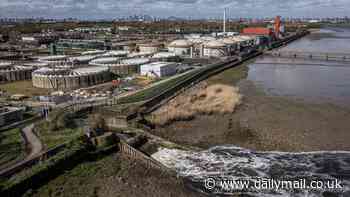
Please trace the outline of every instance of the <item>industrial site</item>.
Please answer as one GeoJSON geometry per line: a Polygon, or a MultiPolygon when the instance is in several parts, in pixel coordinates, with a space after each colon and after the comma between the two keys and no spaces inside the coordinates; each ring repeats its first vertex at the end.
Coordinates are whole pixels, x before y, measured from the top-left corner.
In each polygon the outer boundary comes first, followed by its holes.
{"type": "Polygon", "coordinates": [[[159,19],[143,16],[110,20],[92,21],[73,19],[18,19],[4,18],[0,21],[0,196],[97,196],[101,197],[118,196],[335,196],[343,197],[350,196],[350,142],[349,126],[350,114],[350,50],[349,46],[350,22],[349,18],[296,18],[279,16],[251,19],[243,18],[233,19],[231,10],[225,7],[217,19],[183,19],[177,18],[159,19]],[[244,181],[256,186],[257,180],[271,180],[292,182],[304,180],[309,189],[295,187],[277,188],[246,187],[227,185],[223,188],[223,181],[244,181]],[[338,187],[326,187],[326,181],[335,181],[338,187]],[[313,187],[313,181],[318,181],[324,187],[313,187]]]}

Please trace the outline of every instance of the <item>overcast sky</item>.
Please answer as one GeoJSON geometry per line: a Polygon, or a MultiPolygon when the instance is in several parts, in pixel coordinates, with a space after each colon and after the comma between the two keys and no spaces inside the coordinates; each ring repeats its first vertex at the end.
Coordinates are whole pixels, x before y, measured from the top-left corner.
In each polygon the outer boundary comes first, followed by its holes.
{"type": "Polygon", "coordinates": [[[209,18],[221,16],[224,8],[229,8],[229,17],[261,17],[279,15],[286,17],[292,16],[297,17],[322,17],[343,16],[350,15],[350,0],[0,0],[0,17],[36,17],[63,18],[72,17],[86,19],[95,19],[114,18],[132,15],[138,15],[145,14],[153,16],[165,17],[170,16],[200,18],[209,18]]]}

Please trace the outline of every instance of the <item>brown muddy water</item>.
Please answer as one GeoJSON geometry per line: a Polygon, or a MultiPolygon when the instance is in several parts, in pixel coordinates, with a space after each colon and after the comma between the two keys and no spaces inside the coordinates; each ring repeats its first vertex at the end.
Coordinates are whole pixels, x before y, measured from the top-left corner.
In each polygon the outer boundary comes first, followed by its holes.
{"type": "MultiPolygon", "coordinates": [[[[270,94],[284,96],[306,99],[315,102],[330,103],[344,106],[345,105],[350,106],[350,62],[320,61],[277,58],[271,57],[264,57],[259,59],[249,66],[248,80],[252,81],[258,86],[270,94]]],[[[312,34],[285,47],[280,51],[306,51],[330,53],[346,53],[350,54],[350,29],[324,29],[317,33],[312,34]]]]}
{"type": "MultiPolygon", "coordinates": [[[[192,119],[174,121],[165,125],[159,125],[151,132],[176,143],[203,148],[203,151],[185,151],[176,149],[162,148],[152,156],[168,167],[176,170],[181,177],[185,177],[190,180],[189,185],[198,191],[217,196],[239,193],[243,196],[345,196],[350,196],[350,95],[350,66],[342,63],[305,61],[263,57],[249,64],[233,68],[212,77],[204,82],[207,86],[221,84],[239,87],[239,93],[243,95],[241,104],[231,113],[196,114],[192,119]],[[310,190],[300,189],[290,190],[278,189],[266,190],[248,189],[229,191],[223,190],[219,187],[215,187],[210,190],[206,187],[206,180],[210,179],[217,183],[221,180],[245,180],[254,181],[254,177],[281,180],[288,179],[293,180],[303,178],[309,180],[341,180],[343,188],[336,190],[310,190]]],[[[331,29],[314,34],[293,43],[282,50],[329,51],[345,52],[350,49],[349,42],[349,30],[331,29]]],[[[181,104],[181,99],[187,100],[180,97],[173,102],[181,104]]]]}

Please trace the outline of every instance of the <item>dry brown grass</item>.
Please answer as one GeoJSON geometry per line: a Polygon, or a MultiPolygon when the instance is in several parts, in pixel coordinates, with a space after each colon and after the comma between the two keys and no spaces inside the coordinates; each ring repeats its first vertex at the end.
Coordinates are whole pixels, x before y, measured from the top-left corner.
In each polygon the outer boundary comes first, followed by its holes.
{"type": "Polygon", "coordinates": [[[234,111],[239,104],[241,104],[242,96],[239,92],[239,88],[226,85],[217,84],[209,86],[204,82],[178,96],[172,100],[166,105],[154,112],[151,117],[151,123],[158,125],[165,125],[170,123],[174,121],[185,120],[189,120],[193,119],[196,115],[201,114],[210,114],[217,113],[221,114],[234,112],[234,111]]]}

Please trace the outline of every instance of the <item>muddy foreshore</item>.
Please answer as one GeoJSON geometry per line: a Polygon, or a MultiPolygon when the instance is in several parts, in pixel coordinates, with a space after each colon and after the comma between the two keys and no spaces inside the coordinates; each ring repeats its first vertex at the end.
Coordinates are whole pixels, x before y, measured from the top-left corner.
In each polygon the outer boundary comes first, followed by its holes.
{"type": "Polygon", "coordinates": [[[247,66],[244,65],[228,70],[207,80],[207,84],[222,84],[234,86],[238,86],[243,97],[243,102],[233,113],[204,115],[196,115],[192,120],[182,121],[176,121],[164,126],[159,126],[150,132],[154,134],[182,145],[187,145],[207,148],[218,145],[223,145],[228,144],[261,151],[286,151],[290,152],[340,150],[350,150],[350,143],[348,140],[350,137],[350,108],[340,107],[326,103],[320,103],[316,104],[301,100],[286,97],[266,95],[260,88],[255,86],[251,81],[245,79],[247,74],[247,66]]]}

